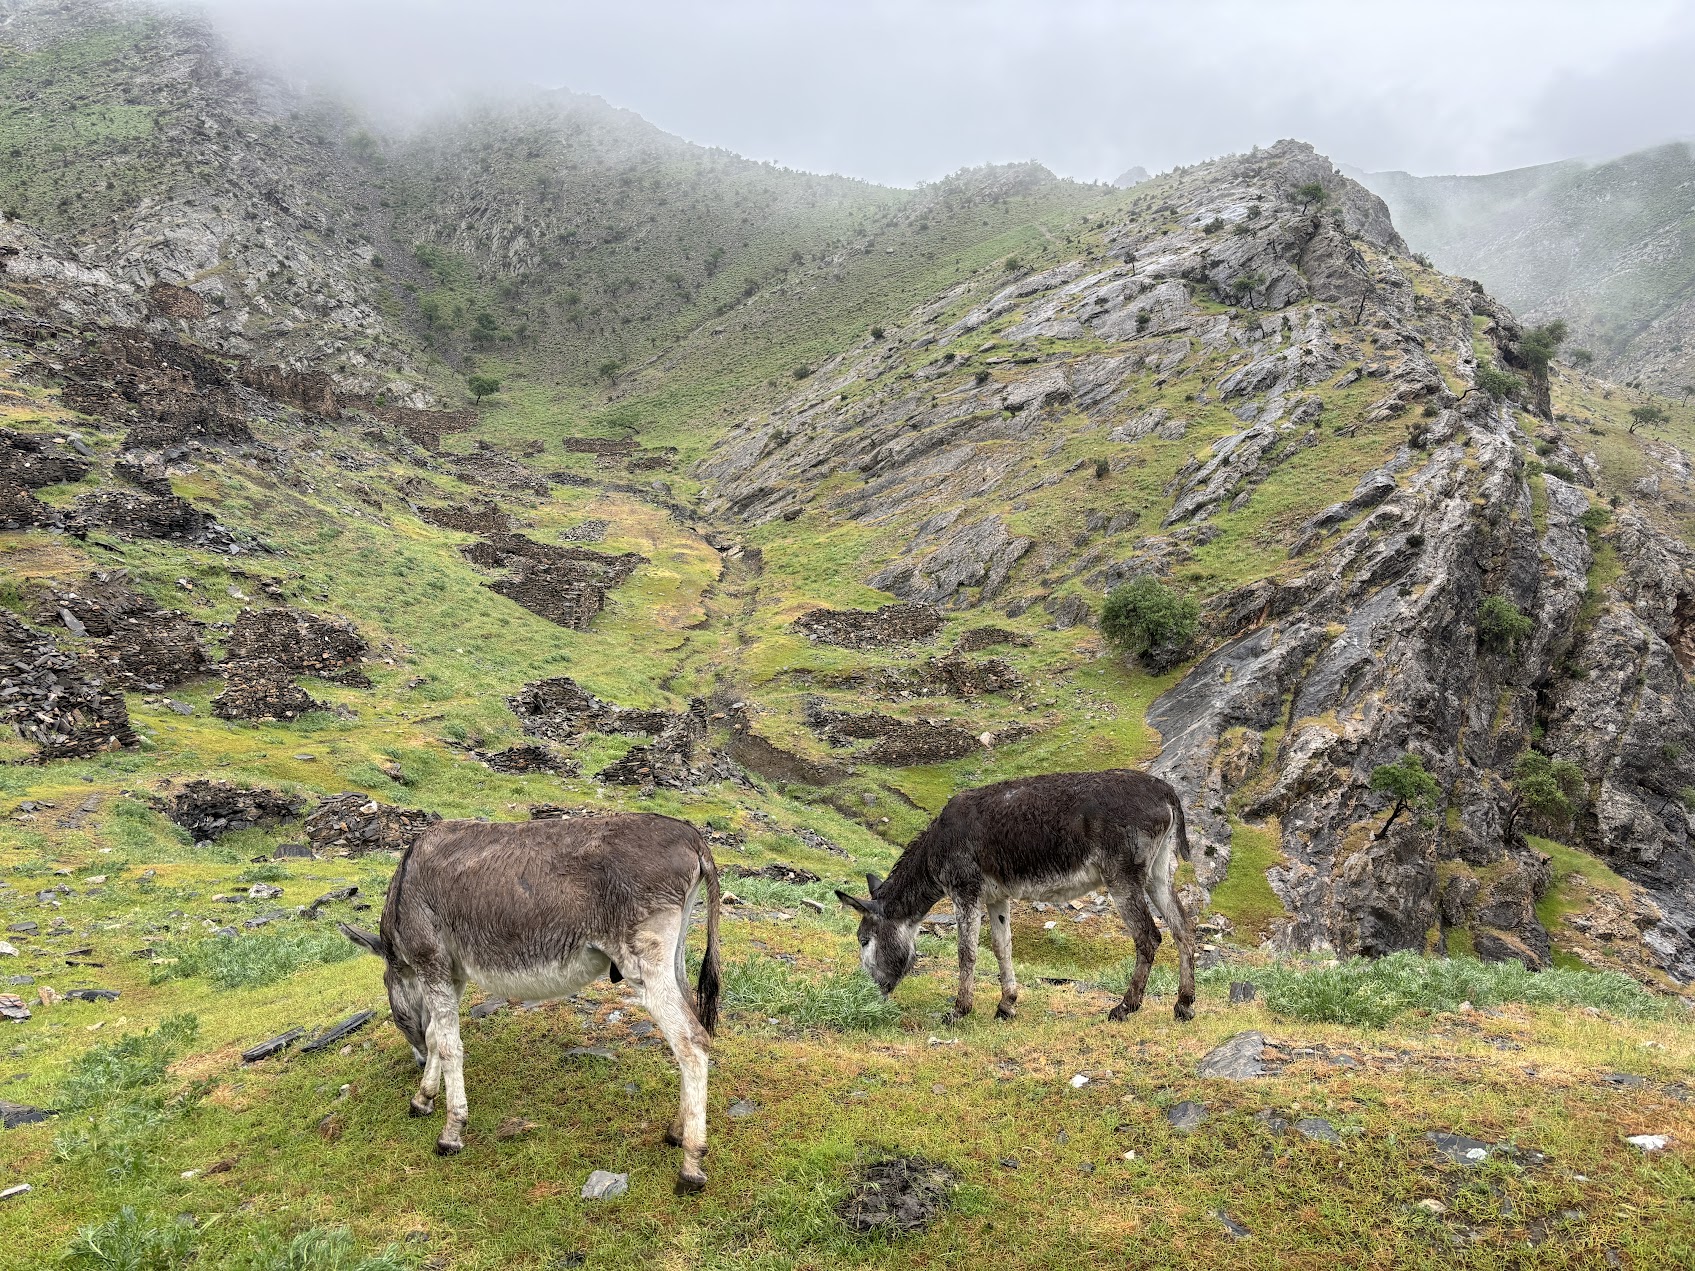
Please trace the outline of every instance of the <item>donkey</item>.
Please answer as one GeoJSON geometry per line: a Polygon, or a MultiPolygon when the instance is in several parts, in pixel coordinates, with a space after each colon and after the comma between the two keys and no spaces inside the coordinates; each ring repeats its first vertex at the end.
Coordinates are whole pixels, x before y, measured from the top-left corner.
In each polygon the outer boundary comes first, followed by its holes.
{"type": "Polygon", "coordinates": [[[916,958],[915,934],[920,921],[947,893],[958,915],[959,982],[954,1013],[963,1017],[973,1010],[975,967],[983,908],[987,908],[1002,987],[996,1018],[1014,1019],[1018,992],[1012,961],[1009,902],[1014,899],[1066,902],[1104,884],[1134,940],[1138,957],[1130,985],[1108,1018],[1118,1022],[1140,1009],[1160,937],[1147,903],[1150,897],[1178,943],[1181,977],[1174,1015],[1184,1021],[1194,1018],[1194,932],[1173,885],[1177,858],[1190,859],[1182,804],[1170,784],[1136,770],[1056,773],[1006,781],[957,794],[901,854],[886,881],[868,874],[869,899],[837,891],[838,900],[861,914],[858,935],[863,967],[885,996],[910,972],[916,958]]]}
{"type": "Polygon", "coordinates": [[[377,934],[342,925],[345,936],[383,959],[392,1016],[424,1072],[409,1107],[413,1116],[430,1116],[445,1078],[448,1112],[435,1150],[444,1155],[462,1151],[467,1109],[458,1011],[468,979],[493,994],[524,1000],[568,997],[603,975],[628,982],[654,1019],[681,1069],[681,1108],[665,1139],[683,1150],[678,1191],[698,1191],[703,1187],[709,1039],[716,1025],[720,974],[720,883],[712,855],[696,829],[681,821],[654,814],[629,814],[574,820],[547,819],[525,823],[443,822],[429,828],[403,856],[391,881],[377,934]],[[697,895],[705,887],[707,944],[696,993],[691,993],[684,970],[687,934],[697,895]]]}

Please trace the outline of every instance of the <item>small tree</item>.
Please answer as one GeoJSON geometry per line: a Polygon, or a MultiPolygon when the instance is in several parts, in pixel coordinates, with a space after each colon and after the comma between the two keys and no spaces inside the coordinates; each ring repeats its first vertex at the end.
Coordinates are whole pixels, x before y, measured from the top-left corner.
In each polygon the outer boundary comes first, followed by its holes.
{"type": "Polygon", "coordinates": [[[1506,833],[1509,840],[1513,837],[1520,815],[1528,811],[1553,829],[1558,829],[1570,823],[1585,784],[1581,769],[1571,761],[1552,758],[1538,751],[1526,750],[1514,763],[1510,785],[1514,796],[1507,813],[1506,833]]]}
{"type": "Polygon", "coordinates": [[[1477,366],[1475,375],[1476,387],[1490,397],[1498,401],[1516,396],[1523,391],[1523,383],[1515,376],[1490,363],[1481,363],[1477,366]]]}
{"type": "Polygon", "coordinates": [[[1181,662],[1198,629],[1199,606],[1195,600],[1162,584],[1156,579],[1144,576],[1114,589],[1106,598],[1100,621],[1100,629],[1108,643],[1124,654],[1139,657],[1151,670],[1164,671],[1181,662]]]}
{"type": "Polygon", "coordinates": [[[1587,370],[1595,362],[1595,354],[1587,348],[1575,348],[1569,352],[1568,359],[1572,366],[1580,370],[1587,370]]]}
{"type": "Polygon", "coordinates": [[[1440,791],[1435,777],[1426,770],[1420,756],[1408,753],[1394,763],[1375,766],[1370,779],[1370,790],[1391,795],[1395,801],[1388,818],[1375,835],[1375,839],[1382,839],[1400,814],[1408,807],[1433,807],[1440,791]]]}
{"type": "Polygon", "coordinates": [[[1539,384],[1546,384],[1549,367],[1560,346],[1568,336],[1567,324],[1562,320],[1557,319],[1531,329],[1522,336],[1518,348],[1519,355],[1529,369],[1533,380],[1539,384]]]}
{"type": "Polygon", "coordinates": [[[600,377],[609,381],[614,380],[619,372],[620,362],[614,358],[608,358],[599,363],[597,370],[600,377]]]}
{"type": "Polygon", "coordinates": [[[1306,211],[1309,207],[1321,205],[1327,201],[1329,196],[1323,185],[1316,180],[1302,185],[1295,190],[1295,196],[1302,201],[1302,212],[1306,211]]]}
{"type": "Polygon", "coordinates": [[[501,387],[501,380],[486,374],[477,373],[469,376],[467,380],[468,387],[476,401],[480,403],[483,398],[499,391],[501,387]]]}
{"type": "Polygon", "coordinates": [[[1664,409],[1653,403],[1646,403],[1631,408],[1629,413],[1632,421],[1629,431],[1633,435],[1638,427],[1659,425],[1669,421],[1670,416],[1664,409]]]}
{"type": "Polygon", "coordinates": [[[1480,606],[1477,625],[1478,645],[1488,651],[1505,654],[1513,652],[1521,640],[1528,636],[1534,627],[1531,619],[1503,596],[1491,596],[1484,599],[1480,606]]]}
{"type": "Polygon", "coordinates": [[[874,325],[869,329],[870,338],[874,341],[881,341],[885,335],[885,328],[881,325],[874,325]]]}

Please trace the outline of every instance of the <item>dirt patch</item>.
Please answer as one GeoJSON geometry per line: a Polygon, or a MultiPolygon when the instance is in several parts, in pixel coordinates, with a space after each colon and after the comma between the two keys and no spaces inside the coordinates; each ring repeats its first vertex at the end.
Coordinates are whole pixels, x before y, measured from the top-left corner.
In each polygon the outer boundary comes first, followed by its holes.
{"type": "Polygon", "coordinates": [[[649,472],[669,469],[674,466],[678,455],[677,449],[672,447],[644,448],[629,457],[626,466],[631,473],[649,472]]]}
{"type": "Polygon", "coordinates": [[[959,1177],[954,1170],[921,1157],[900,1157],[877,1160],[858,1169],[849,1195],[837,1210],[848,1229],[858,1234],[915,1232],[929,1226],[948,1206],[959,1177]]]}
{"type": "Polygon", "coordinates": [[[400,851],[410,846],[432,825],[442,820],[438,813],[386,805],[357,791],[324,798],[306,819],[305,832],[308,843],[318,855],[347,856],[386,850],[400,851]]]}
{"type": "Polygon", "coordinates": [[[770,780],[824,787],[836,784],[851,775],[851,770],[839,764],[809,759],[783,749],[750,731],[742,729],[733,732],[727,751],[732,759],[746,769],[770,780]]]}
{"type": "Polygon", "coordinates": [[[549,747],[533,744],[520,744],[497,752],[473,751],[478,760],[493,771],[508,774],[546,773],[573,776],[580,774],[580,765],[575,758],[558,753],[549,747]]]}
{"type": "Polygon", "coordinates": [[[823,682],[832,687],[850,688],[885,699],[937,696],[971,697],[986,693],[1006,692],[1021,685],[1022,680],[1016,669],[1003,659],[994,657],[974,659],[951,653],[939,658],[929,658],[920,666],[877,668],[829,677],[823,682]]]}
{"type": "Polygon", "coordinates": [[[52,637],[36,631],[8,611],[0,610],[0,721],[11,723],[23,739],[37,747],[37,761],[85,757],[136,743],[123,696],[104,675],[58,645],[52,637]]]}
{"type": "Polygon", "coordinates": [[[970,629],[962,633],[953,650],[958,654],[971,654],[991,647],[1002,646],[1027,647],[1032,643],[1029,637],[1006,629],[992,626],[984,626],[970,629]]]}
{"type": "Polygon", "coordinates": [[[488,535],[503,535],[512,532],[512,520],[508,514],[493,504],[470,504],[418,508],[418,516],[428,523],[443,528],[468,533],[488,535]]]}
{"type": "Polygon", "coordinates": [[[858,610],[814,610],[802,615],[793,625],[810,639],[842,647],[858,649],[879,648],[931,639],[942,626],[940,610],[930,605],[911,603],[893,603],[874,611],[858,610]]]}
{"type": "Polygon", "coordinates": [[[171,821],[189,832],[196,841],[214,840],[224,834],[256,827],[270,827],[297,819],[306,806],[304,797],[259,787],[240,787],[225,781],[197,779],[187,782],[181,790],[173,794],[154,796],[149,803],[171,821]]]}
{"type": "Polygon", "coordinates": [[[225,648],[231,662],[255,663],[270,662],[292,675],[306,675],[358,687],[370,687],[370,681],[359,665],[369,649],[350,621],[340,618],[324,618],[299,609],[281,607],[266,609],[242,609],[225,648]]]}

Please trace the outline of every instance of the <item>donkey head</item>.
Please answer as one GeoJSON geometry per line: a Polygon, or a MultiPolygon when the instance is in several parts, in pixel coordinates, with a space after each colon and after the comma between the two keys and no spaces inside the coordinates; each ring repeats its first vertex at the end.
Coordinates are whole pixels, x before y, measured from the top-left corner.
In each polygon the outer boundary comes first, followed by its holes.
{"type": "Polygon", "coordinates": [[[356,945],[383,959],[385,964],[384,981],[391,1007],[393,1021],[411,1046],[415,1060],[421,1068],[426,1061],[425,1007],[421,985],[413,969],[395,957],[394,951],[380,935],[344,923],[338,925],[341,932],[356,945]]]}
{"type": "Polygon", "coordinates": [[[918,920],[894,919],[887,916],[877,894],[884,883],[874,874],[867,874],[869,898],[863,900],[839,890],[835,893],[841,902],[861,915],[857,936],[861,949],[862,966],[881,992],[886,997],[911,970],[916,959],[915,937],[918,920]]]}

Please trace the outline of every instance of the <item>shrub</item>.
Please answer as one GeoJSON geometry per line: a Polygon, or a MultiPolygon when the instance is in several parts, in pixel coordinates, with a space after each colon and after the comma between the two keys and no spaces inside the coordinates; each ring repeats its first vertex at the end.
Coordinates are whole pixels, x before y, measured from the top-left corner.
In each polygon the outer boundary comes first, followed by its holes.
{"type": "Polygon", "coordinates": [[[1579,519],[1585,530],[1594,533],[1600,533],[1607,527],[1613,517],[1610,509],[1603,506],[1597,505],[1588,508],[1579,519]]]}
{"type": "Polygon", "coordinates": [[[805,364],[801,364],[794,367],[791,372],[792,375],[795,380],[803,380],[809,377],[813,373],[811,367],[805,364]]]}
{"type": "Polygon", "coordinates": [[[1570,822],[1574,809],[1574,803],[1582,794],[1585,784],[1581,769],[1571,761],[1552,758],[1538,751],[1527,750],[1514,762],[1510,784],[1515,796],[1508,815],[1507,832],[1510,837],[1521,813],[1527,811],[1556,829],[1570,822]]]}
{"type": "Polygon", "coordinates": [[[885,335],[885,328],[881,325],[873,325],[870,329],[870,338],[874,341],[880,341],[884,339],[885,335]]]}
{"type": "Polygon", "coordinates": [[[1633,434],[1637,428],[1643,426],[1653,426],[1669,422],[1670,416],[1664,409],[1652,403],[1633,406],[1629,412],[1632,422],[1630,430],[1633,434]]]}
{"type": "Polygon", "coordinates": [[[1214,234],[1224,228],[1225,222],[1222,217],[1215,217],[1203,225],[1203,232],[1209,235],[1214,234]]]}
{"type": "Polygon", "coordinates": [[[1568,336],[1567,324],[1562,320],[1557,319],[1531,329],[1522,336],[1518,348],[1519,355],[1529,367],[1533,378],[1539,383],[1546,383],[1549,367],[1559,347],[1568,336]]]}
{"type": "Polygon", "coordinates": [[[1394,763],[1375,766],[1368,785],[1372,791],[1389,794],[1395,800],[1390,815],[1375,837],[1381,839],[1404,809],[1410,806],[1433,807],[1439,794],[1439,787],[1435,779],[1424,767],[1421,757],[1415,754],[1406,754],[1394,763]]]}
{"type": "Polygon", "coordinates": [[[1573,366],[1581,370],[1586,370],[1595,362],[1595,355],[1591,350],[1584,348],[1577,348],[1570,351],[1568,359],[1573,366]]]}
{"type": "Polygon", "coordinates": [[[1523,383],[1514,375],[1490,363],[1481,363],[1476,367],[1475,377],[1476,387],[1490,397],[1498,401],[1517,396],[1523,392],[1523,383]]]}
{"type": "Polygon", "coordinates": [[[1322,205],[1329,197],[1327,192],[1320,182],[1314,181],[1302,185],[1294,191],[1295,197],[1302,201],[1302,210],[1315,205],[1322,205]]]}
{"type": "Polygon", "coordinates": [[[1023,266],[1022,260],[1014,254],[1005,258],[1003,265],[1003,269],[1007,272],[1011,273],[1020,271],[1023,266]]]}
{"type": "Polygon", "coordinates": [[[1164,670],[1181,663],[1198,629],[1199,606],[1193,599],[1168,587],[1151,577],[1142,577],[1114,589],[1106,598],[1100,621],[1100,629],[1107,642],[1120,652],[1138,657],[1154,670],[1164,670]]]}
{"type": "Polygon", "coordinates": [[[1110,471],[1110,461],[1104,457],[1098,457],[1094,462],[1094,474],[1096,479],[1103,479],[1109,475],[1110,471]]]}
{"type": "Polygon", "coordinates": [[[1477,625],[1477,636],[1480,647],[1494,653],[1511,653],[1523,639],[1529,635],[1533,628],[1532,620],[1503,596],[1491,596],[1484,599],[1480,607],[1477,625]]]}

